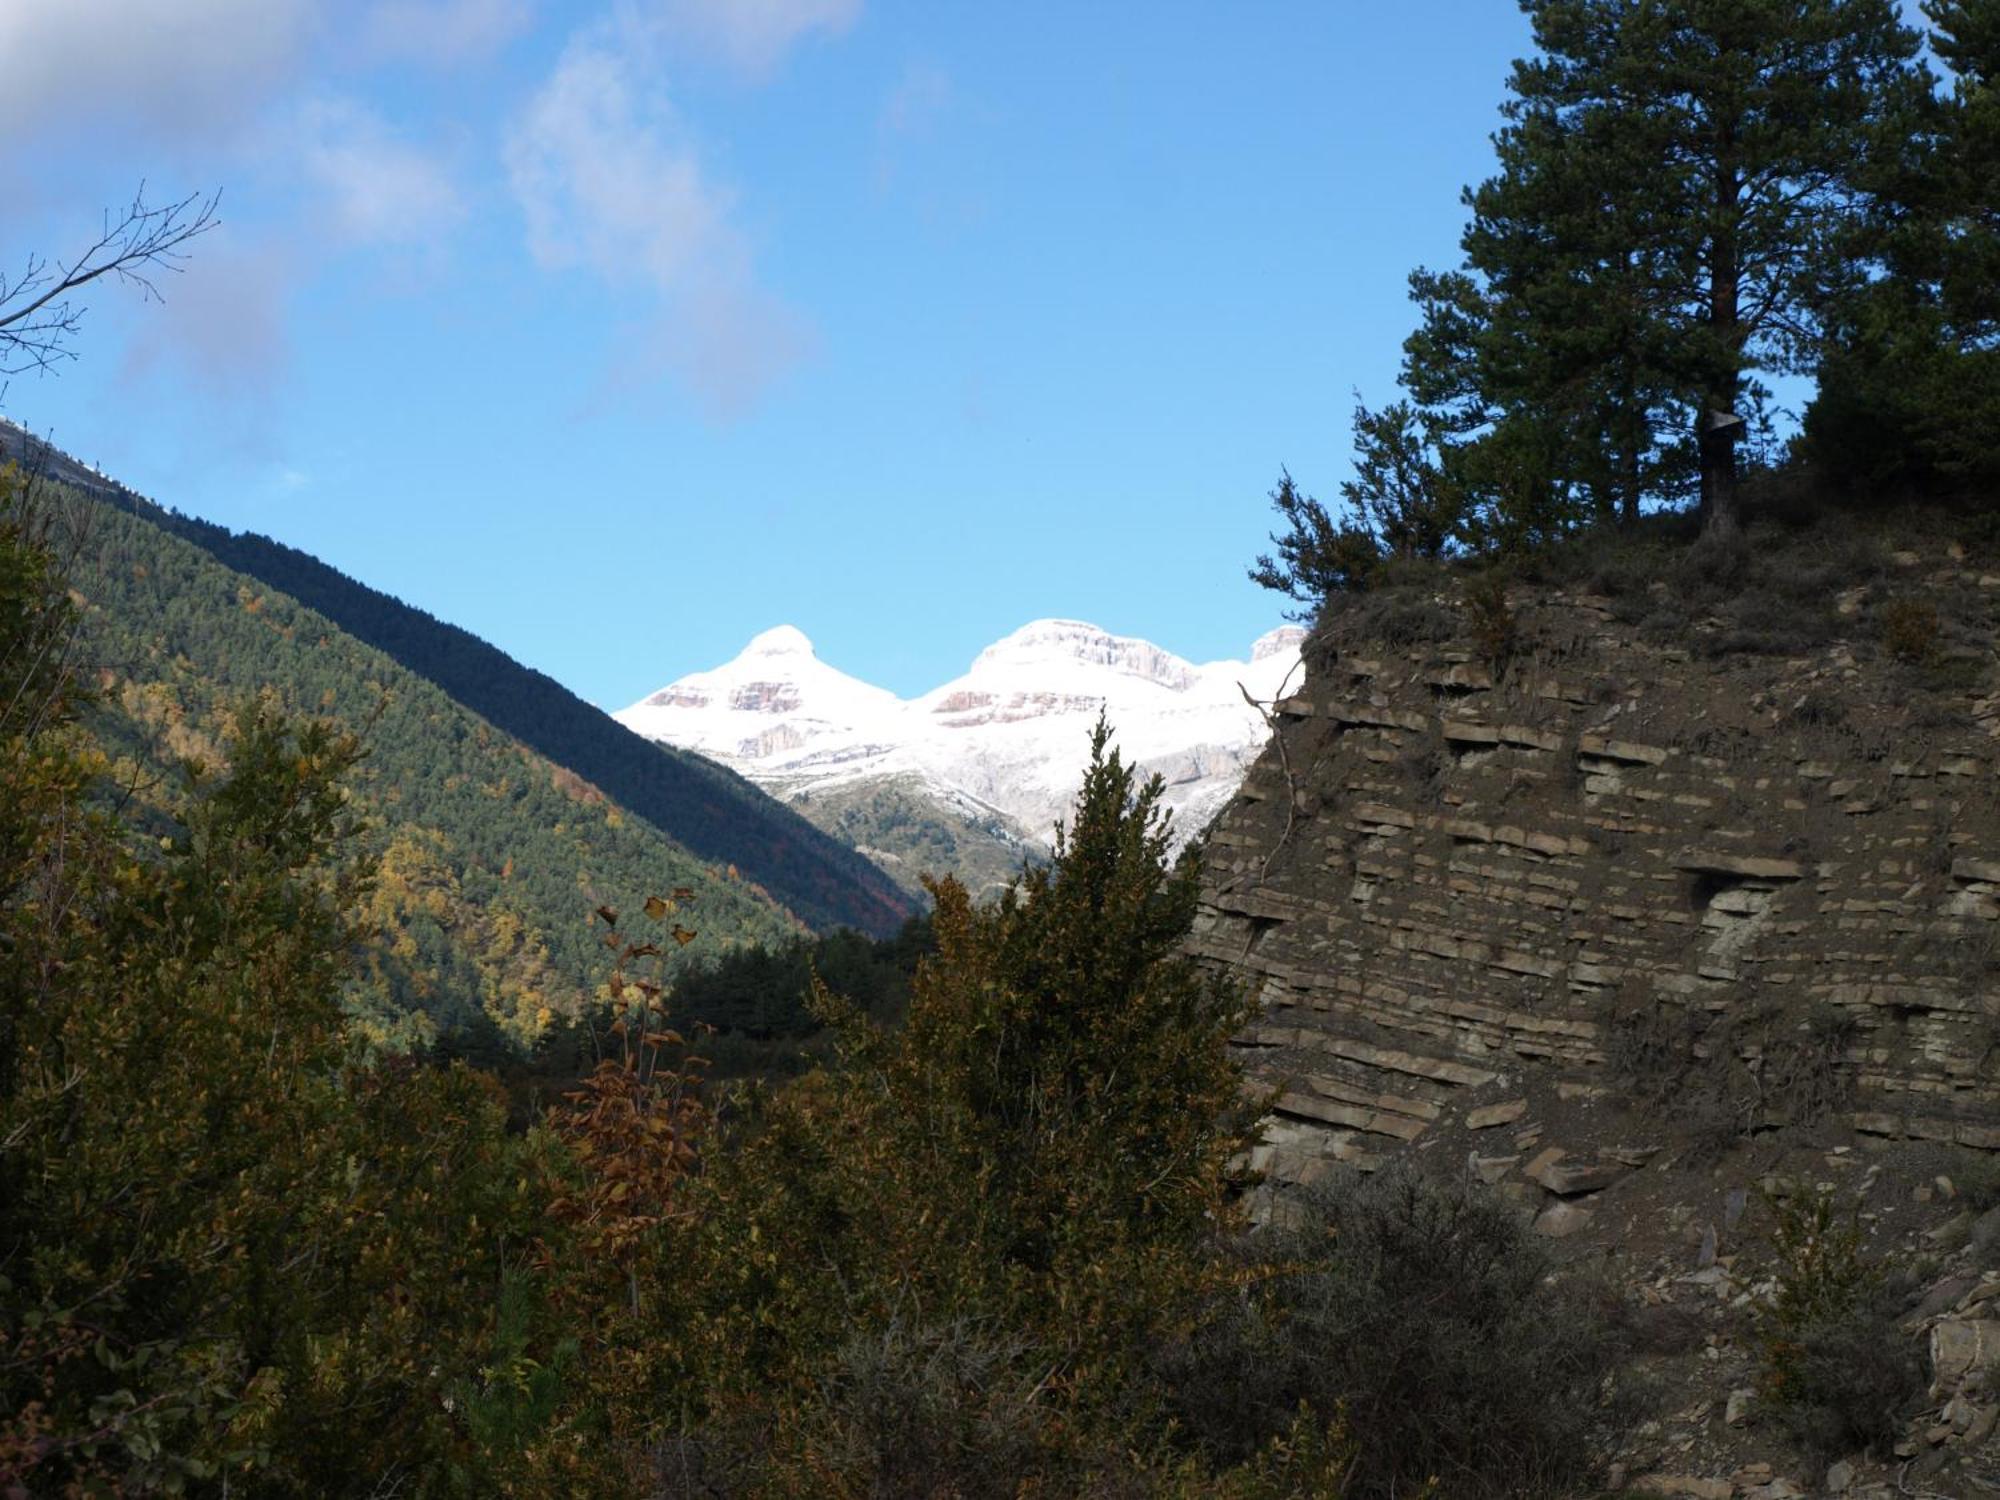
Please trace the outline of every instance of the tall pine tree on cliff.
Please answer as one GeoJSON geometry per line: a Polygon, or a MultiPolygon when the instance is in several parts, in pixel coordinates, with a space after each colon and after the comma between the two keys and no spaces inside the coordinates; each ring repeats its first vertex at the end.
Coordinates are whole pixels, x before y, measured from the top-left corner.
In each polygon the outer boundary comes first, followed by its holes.
{"type": "Polygon", "coordinates": [[[1829,472],[1883,494],[1905,485],[1978,493],[2000,477],[2000,220],[2000,0],[1927,0],[1923,10],[1934,28],[1933,48],[1952,75],[1952,87],[1889,180],[1878,220],[1889,274],[1854,285],[1838,306],[1816,400],[1805,416],[1810,450],[1829,472]]]}
{"type": "Polygon", "coordinates": [[[1592,510],[1635,513],[1640,496],[1672,494],[1677,455],[1691,447],[1707,534],[1729,536],[1739,529],[1737,440],[1769,374],[1812,373],[1831,292],[1852,276],[1871,172],[1907,138],[1929,92],[1915,33],[1900,22],[1894,0],[1524,0],[1539,55],[1515,65],[1495,177],[1470,192],[1464,275],[1413,279],[1425,323],[1411,342],[1405,380],[1423,404],[1455,411],[1464,443],[1530,427],[1592,510]]]}
{"type": "Polygon", "coordinates": [[[1931,157],[1936,201],[1934,231],[1940,240],[1939,294],[1953,347],[1967,353],[2000,349],[2000,0],[1926,0],[1923,10],[1934,26],[1933,46],[1955,77],[1939,148],[1931,157]]]}

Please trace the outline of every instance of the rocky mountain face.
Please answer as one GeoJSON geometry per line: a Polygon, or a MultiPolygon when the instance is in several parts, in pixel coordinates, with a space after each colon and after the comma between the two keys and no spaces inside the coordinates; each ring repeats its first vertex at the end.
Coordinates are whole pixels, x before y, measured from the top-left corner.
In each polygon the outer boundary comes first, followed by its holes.
{"type": "Polygon", "coordinates": [[[1507,655],[1482,660],[1473,604],[1450,591],[1395,606],[1425,615],[1424,630],[1401,628],[1380,605],[1337,601],[1305,649],[1305,682],[1276,706],[1280,728],[1212,832],[1193,950],[1254,988],[1263,1015],[1239,1040],[1250,1078],[1275,1100],[1254,1155],[1266,1212],[1282,1214],[1288,1193],[1337,1172],[1399,1160],[1490,1184],[1574,1259],[1609,1269],[1634,1315],[1659,1336],[1642,1350],[1657,1406],[1614,1459],[1637,1492],[1704,1497],[2000,1493],[2000,701],[1989,644],[1957,670],[1895,659],[1878,626],[1898,599],[1956,600],[1989,631],[2000,577],[1908,552],[1887,577],[1841,596],[1835,639],[1780,657],[1705,650],[1701,620],[1677,641],[1640,633],[1600,597],[1517,587],[1507,596],[1507,655]],[[1920,1416],[1899,1410],[1896,1455],[1807,1455],[1758,1406],[1780,1274],[1772,1230],[1788,1198],[1822,1193],[1888,1285],[1906,1285],[1897,1339],[1930,1377],[1920,1416]]]}
{"type": "Polygon", "coordinates": [[[1182,838],[1202,830],[1231,795],[1270,733],[1263,711],[1247,699],[1272,702],[1296,675],[1302,630],[1284,627],[1256,641],[1248,660],[1194,665],[1146,641],[1116,636],[1083,622],[1042,619],[981,651],[964,675],[907,701],[822,663],[801,631],[786,625],[760,634],[728,665],[681,678],[615,716],[646,737],[710,756],[783,799],[911,885],[924,873],[954,873],[978,892],[998,885],[1046,849],[1080,782],[1092,726],[1103,712],[1124,755],[1167,781],[1166,801],[1182,838]]]}

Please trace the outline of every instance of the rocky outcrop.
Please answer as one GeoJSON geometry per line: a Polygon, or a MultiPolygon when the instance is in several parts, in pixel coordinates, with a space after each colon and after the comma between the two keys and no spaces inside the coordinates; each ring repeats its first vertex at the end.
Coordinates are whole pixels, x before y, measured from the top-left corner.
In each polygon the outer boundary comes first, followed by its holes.
{"type": "MultiPolygon", "coordinates": [[[[1833,1109],[1859,1132],[2000,1149],[2000,747],[1995,705],[1966,693],[1912,691],[1909,671],[1840,641],[1802,657],[1701,656],[1690,644],[1649,644],[1591,597],[1517,589],[1508,601],[1513,648],[1504,663],[1481,662],[1465,642],[1394,647],[1359,608],[1334,608],[1308,645],[1305,688],[1272,707],[1279,731],[1211,832],[1194,951],[1252,985],[1262,1014],[1239,1040],[1253,1081],[1276,1092],[1258,1166],[1278,1182],[1309,1182],[1338,1162],[1369,1166],[1460,1119],[1500,1137],[1480,1155],[1535,1155],[1507,1131],[1515,1092],[1585,1100],[1629,1089],[1646,1068],[1716,1065],[1748,1080],[1747,1127],[1780,1123],[1796,1108],[1833,1109]]],[[[1582,1154],[1540,1169],[1549,1199],[1562,1202],[1617,1166],[1582,1154]]],[[[1464,607],[1447,596],[1425,603],[1437,615],[1464,607]]]]}

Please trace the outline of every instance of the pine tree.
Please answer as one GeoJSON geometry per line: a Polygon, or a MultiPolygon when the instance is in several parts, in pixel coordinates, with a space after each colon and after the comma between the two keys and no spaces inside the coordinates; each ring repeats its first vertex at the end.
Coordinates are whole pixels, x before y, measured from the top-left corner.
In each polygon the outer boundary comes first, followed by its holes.
{"type": "Polygon", "coordinates": [[[1495,176],[1467,194],[1466,272],[1456,278],[1420,275],[1413,284],[1425,321],[1409,344],[1405,379],[1421,403],[1449,414],[1459,443],[1475,443],[1512,421],[1516,444],[1554,465],[1527,490],[1558,513],[1634,515],[1642,495],[1670,496],[1692,445],[1707,532],[1727,536],[1739,528],[1736,442],[1765,393],[1762,375],[1811,372],[1832,285],[1854,274],[1854,238],[1872,169],[1905,137],[1927,91],[1914,32],[1900,23],[1892,0],[1523,0],[1540,54],[1514,66],[1495,176]]]}
{"type": "Polygon", "coordinates": [[[1932,233],[1941,250],[1936,290],[1945,352],[1946,387],[1935,392],[1938,405],[1957,414],[1941,434],[1940,465],[1953,475],[1992,479],[2000,472],[2000,296],[2000,0],[1929,0],[1924,9],[1936,28],[1933,45],[1957,77],[1939,148],[1932,159],[1940,182],[1932,233]]]}
{"type": "Polygon", "coordinates": [[[1909,482],[1930,489],[1968,487],[2000,477],[2000,287],[2000,22],[1997,0],[1929,0],[1924,9],[1934,28],[1933,48],[1954,75],[1952,88],[1886,175],[1876,224],[1887,274],[1848,287],[1830,330],[1820,388],[1805,423],[1810,450],[1826,469],[1881,491],[1909,482]]]}
{"type": "Polygon", "coordinates": [[[1355,477],[1341,485],[1342,497],[1387,554],[1399,557],[1437,558],[1464,540],[1466,500],[1439,459],[1439,436],[1435,419],[1405,400],[1374,411],[1358,400],[1353,415],[1355,477]]]}
{"type": "Polygon", "coordinates": [[[1923,10],[1934,26],[1933,46],[1955,76],[1942,139],[1931,161],[1940,180],[1936,218],[1945,245],[1939,292],[1953,333],[1965,348],[1990,349],[2000,345],[2000,0],[1926,0],[1923,10]]]}
{"type": "MultiPolygon", "coordinates": [[[[1336,520],[1318,500],[1301,490],[1287,471],[1271,495],[1273,506],[1286,525],[1283,531],[1271,534],[1278,553],[1260,555],[1248,575],[1253,582],[1298,600],[1305,606],[1294,617],[1311,619],[1332,595],[1366,589],[1382,562],[1381,546],[1372,530],[1352,519],[1336,520]]],[[[1366,440],[1366,430],[1357,416],[1357,450],[1366,440]]]]}
{"type": "Polygon", "coordinates": [[[841,1064],[777,1095],[742,1150],[717,1163],[709,1182],[718,1202],[706,1220],[730,1305],[716,1313],[718,1373],[705,1382],[712,1409],[777,1407],[775,1428],[800,1446],[775,1460],[810,1475],[851,1464],[848,1424],[884,1407],[913,1428],[941,1414],[974,1412],[973,1429],[1034,1434],[1010,1478],[963,1489],[979,1443],[958,1451],[951,1474],[895,1493],[1028,1493],[1092,1493],[1097,1489],[1063,1467],[1101,1439],[1123,1452],[1148,1357],[1168,1324],[1187,1315],[1215,1270],[1209,1249],[1235,1221],[1225,1163],[1244,1147],[1250,1112],[1228,1044],[1250,1012],[1242,993],[1179,951],[1195,912],[1199,875],[1192,855],[1170,861],[1160,779],[1142,779],[1112,750],[1100,724],[1083,786],[1049,864],[1031,869],[995,904],[978,907],[954,880],[935,884],[937,951],[918,968],[905,1026],[891,1032],[847,1016],[841,1064]],[[925,1380],[854,1385],[838,1373],[860,1350],[872,1366],[914,1351],[925,1380]],[[1017,1388],[1038,1393],[1004,1415],[986,1403],[1017,1388]],[[964,1359],[985,1372],[963,1383],[950,1374],[964,1359]]]}

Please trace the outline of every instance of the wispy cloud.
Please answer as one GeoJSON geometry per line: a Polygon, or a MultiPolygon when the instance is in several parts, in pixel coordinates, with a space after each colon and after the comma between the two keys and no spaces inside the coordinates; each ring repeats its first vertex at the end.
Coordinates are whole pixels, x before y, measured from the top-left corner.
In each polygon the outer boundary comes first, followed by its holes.
{"type": "Polygon", "coordinates": [[[509,134],[504,154],[510,182],[526,219],[530,252],[548,270],[584,269],[614,285],[638,287],[652,296],[657,317],[634,320],[648,329],[646,351],[625,356],[620,368],[629,375],[672,370],[718,418],[740,415],[809,348],[811,336],[797,315],[756,285],[749,246],[734,221],[733,194],[710,177],[648,64],[648,49],[628,29],[614,26],[575,38],[509,134]]]}
{"type": "Polygon", "coordinates": [[[670,371],[694,394],[711,419],[726,423],[750,413],[774,386],[818,349],[818,336],[810,324],[783,303],[749,286],[717,283],[662,318],[652,331],[651,356],[642,356],[630,366],[640,377],[670,371]]]}
{"type": "Polygon", "coordinates": [[[361,21],[361,40],[364,54],[376,58],[451,67],[487,58],[530,28],[534,18],[533,0],[378,0],[361,21]]]}
{"type": "Polygon", "coordinates": [[[184,272],[161,284],[161,304],[148,309],[125,355],[120,374],[133,381],[171,372],[173,379],[190,381],[197,393],[218,404],[244,409],[262,408],[290,362],[287,306],[295,280],[293,251],[279,241],[246,239],[226,228],[203,239],[200,254],[188,260],[184,272]]]}
{"type": "Polygon", "coordinates": [[[306,177],[318,190],[327,227],[336,239],[351,246],[437,247],[465,215],[462,197],[447,165],[439,156],[397,136],[378,116],[349,100],[320,100],[301,111],[299,153],[306,177]]]}
{"type": "Polygon", "coordinates": [[[689,42],[747,72],[763,72],[774,66],[799,40],[814,33],[837,34],[852,25],[862,10],[862,0],[638,0],[630,13],[658,20],[676,38],[689,42]]]}
{"type": "Polygon", "coordinates": [[[903,195],[932,226],[949,233],[966,233],[988,216],[988,203],[982,195],[982,176],[963,170],[967,153],[966,132],[991,115],[959,90],[950,74],[935,62],[917,58],[908,62],[883,100],[876,117],[873,176],[877,190],[903,195]]]}
{"type": "Polygon", "coordinates": [[[926,132],[951,102],[952,88],[950,77],[941,66],[927,62],[911,62],[885,100],[878,122],[882,133],[890,135],[919,135],[926,132]]]}
{"type": "MultiPolygon", "coordinates": [[[[117,364],[124,379],[168,378],[255,425],[290,364],[289,311],[303,285],[332,259],[353,253],[436,254],[465,214],[464,197],[444,155],[408,138],[368,106],[318,91],[314,81],[334,0],[0,0],[0,173],[21,179],[15,202],[38,195],[53,239],[38,248],[52,257],[73,252],[76,235],[91,230],[96,213],[76,204],[64,176],[72,141],[86,140],[93,155],[133,161],[135,180],[168,165],[174,176],[150,196],[190,190],[185,181],[226,183],[223,230],[202,239],[180,274],[158,280],[165,304],[130,322],[131,341],[117,364]]],[[[389,0],[406,44],[470,46],[524,12],[526,0],[389,0]]]]}
{"type": "Polygon", "coordinates": [[[667,288],[678,283],[697,265],[735,265],[741,261],[740,241],[728,224],[729,196],[706,179],[696,153],[680,136],[680,126],[663,94],[649,86],[626,54],[606,35],[573,42],[509,135],[504,154],[511,184],[527,217],[531,252],[547,268],[588,266],[613,281],[642,275],[667,288]]]}
{"type": "Polygon", "coordinates": [[[909,62],[898,81],[885,99],[877,117],[874,173],[877,187],[887,188],[899,174],[904,156],[911,148],[929,137],[953,100],[950,76],[939,66],[926,62],[909,62]]]}

